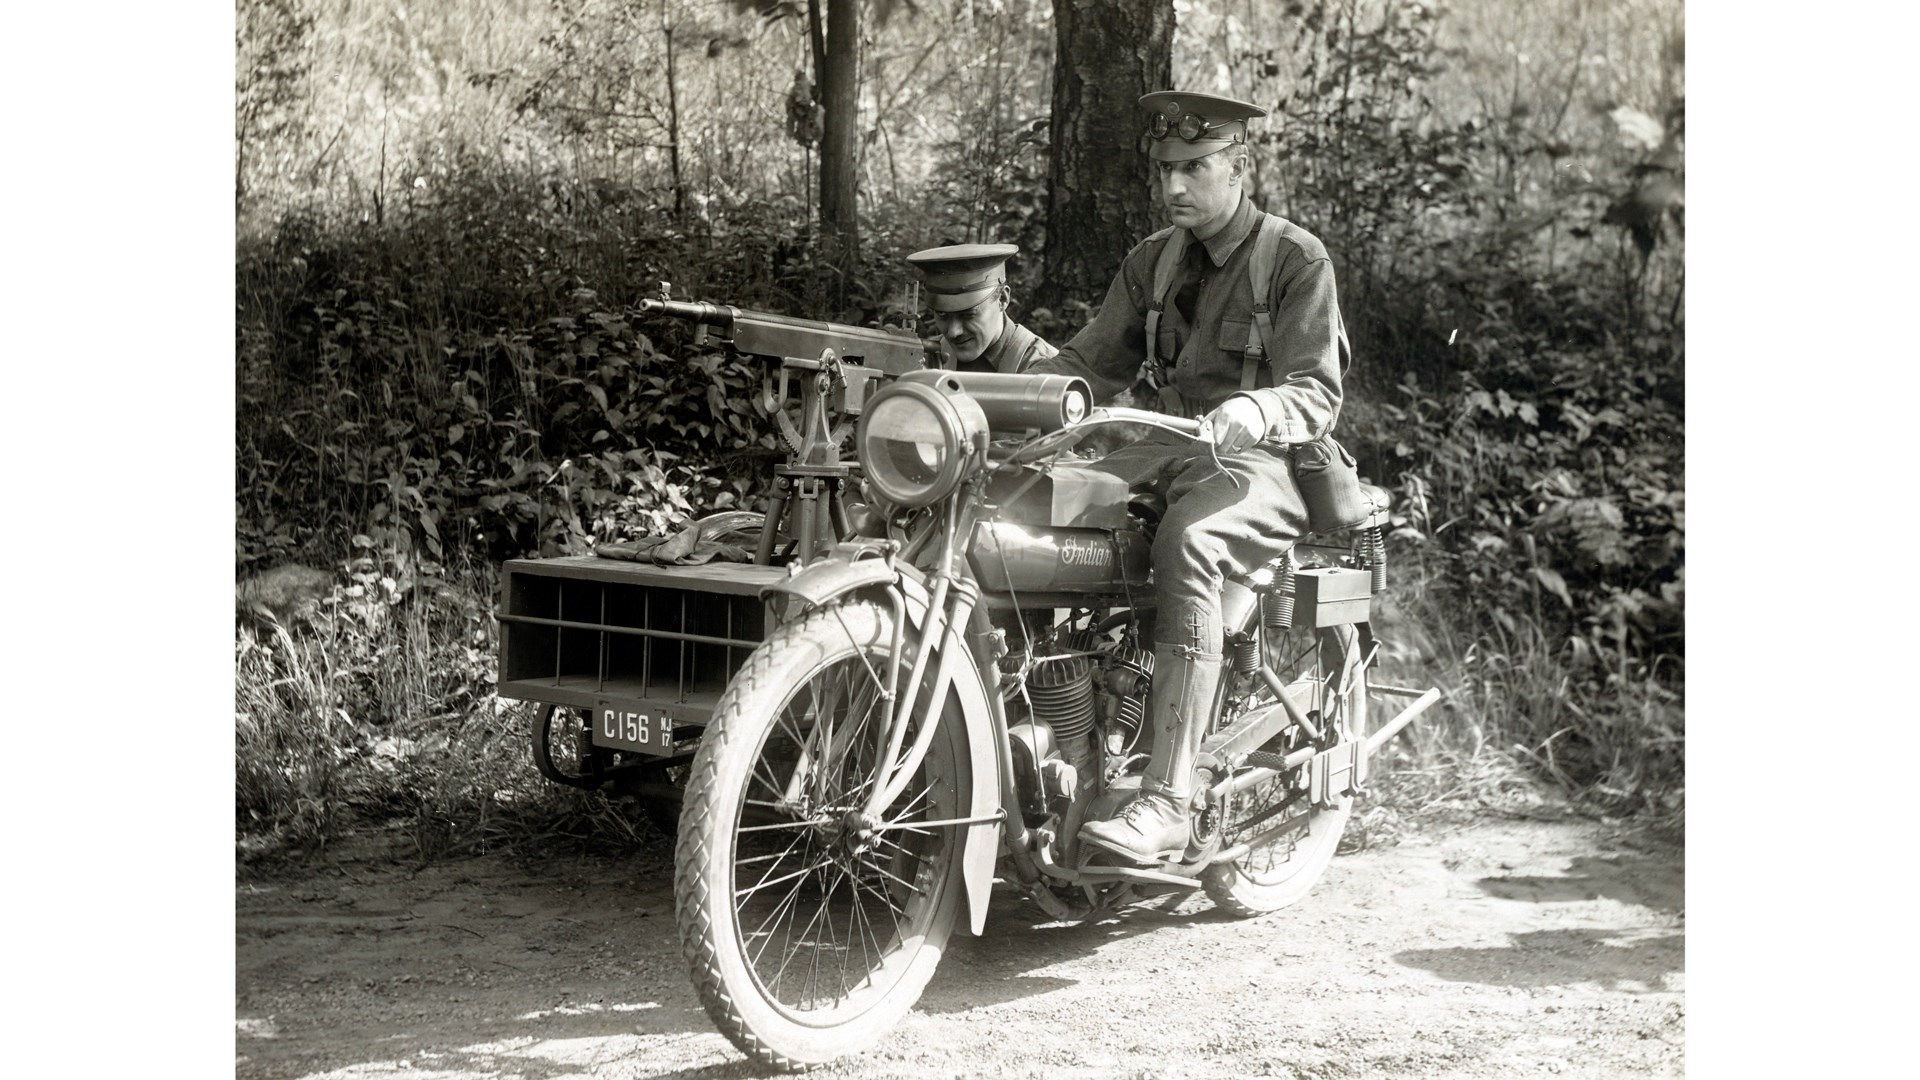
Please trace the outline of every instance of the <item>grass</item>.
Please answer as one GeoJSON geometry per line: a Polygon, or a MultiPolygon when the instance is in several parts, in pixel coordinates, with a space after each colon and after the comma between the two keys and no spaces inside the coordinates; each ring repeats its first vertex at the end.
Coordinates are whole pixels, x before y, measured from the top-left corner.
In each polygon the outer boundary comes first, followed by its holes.
{"type": "Polygon", "coordinates": [[[238,854],[249,862],[316,853],[359,828],[397,827],[412,855],[422,858],[559,841],[598,846],[632,846],[657,838],[642,818],[601,795],[557,787],[537,775],[528,757],[532,706],[499,698],[491,689],[496,642],[491,617],[490,573],[470,572],[420,583],[408,592],[355,579],[367,575],[350,564],[312,583],[307,595],[277,608],[258,602],[241,613],[235,636],[236,801],[238,854]]]}
{"type": "Polygon", "coordinates": [[[1447,696],[1394,742],[1398,755],[1381,799],[1398,809],[1416,813],[1442,809],[1522,809],[1539,804],[1543,782],[1555,796],[1597,813],[1644,813],[1677,820],[1684,809],[1684,708],[1679,692],[1623,656],[1610,671],[1578,663],[1567,638],[1555,639],[1539,619],[1524,614],[1511,620],[1517,629],[1475,633],[1449,598],[1455,589],[1436,564],[1415,552],[1394,552],[1387,599],[1374,620],[1384,643],[1378,682],[1415,687],[1440,686],[1447,696]]]}
{"type": "MultiPolygon", "coordinates": [[[[300,857],[323,849],[357,829],[397,828],[403,850],[422,859],[476,851],[551,847],[630,850],[660,839],[638,808],[610,796],[564,788],[539,777],[528,756],[533,706],[494,694],[493,576],[472,564],[450,577],[418,576],[405,591],[390,576],[372,574],[365,557],[305,578],[306,593],[256,599],[238,620],[235,643],[236,787],[238,851],[247,862],[300,857]]],[[[1682,717],[1675,695],[1651,680],[1592,684],[1578,680],[1543,632],[1521,634],[1504,643],[1466,640],[1445,616],[1441,583],[1414,557],[1394,565],[1388,599],[1375,618],[1383,645],[1377,682],[1414,687],[1441,686],[1449,695],[1397,738],[1377,767],[1366,816],[1374,842],[1392,835],[1406,818],[1456,812],[1528,812],[1554,801],[1600,813],[1644,812],[1676,820],[1684,805],[1682,717]]],[[[1376,709],[1392,709],[1400,699],[1375,697],[1376,709]]]]}

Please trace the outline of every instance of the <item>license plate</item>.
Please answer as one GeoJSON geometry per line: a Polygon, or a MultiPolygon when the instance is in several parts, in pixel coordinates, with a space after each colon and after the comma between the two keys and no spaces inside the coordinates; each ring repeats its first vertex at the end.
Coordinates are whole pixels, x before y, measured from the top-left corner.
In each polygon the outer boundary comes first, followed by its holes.
{"type": "Polygon", "coordinates": [[[629,750],[658,755],[670,754],[673,750],[673,720],[663,713],[642,711],[600,701],[595,707],[591,741],[597,746],[629,750]]]}

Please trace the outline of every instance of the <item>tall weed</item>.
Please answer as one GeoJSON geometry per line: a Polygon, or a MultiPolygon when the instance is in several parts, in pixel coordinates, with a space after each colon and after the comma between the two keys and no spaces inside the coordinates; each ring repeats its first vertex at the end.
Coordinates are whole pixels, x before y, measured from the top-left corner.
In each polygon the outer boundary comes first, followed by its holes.
{"type": "MultiPolygon", "coordinates": [[[[317,845],[358,819],[398,817],[429,848],[480,842],[516,821],[595,820],[606,804],[549,788],[526,767],[525,717],[492,698],[491,563],[516,555],[582,552],[587,541],[663,531],[709,510],[755,504],[778,447],[761,403],[761,370],[691,343],[681,327],[630,319],[632,302],[671,281],[675,294],[859,324],[914,318],[902,256],[934,242],[1040,238],[1046,35],[997,15],[908,24],[875,61],[875,93],[925,106],[917,142],[881,123],[864,214],[861,280],[849,309],[822,310],[824,264],[813,242],[803,127],[757,113],[744,91],[696,116],[794,140],[745,169],[712,131],[689,130],[678,207],[645,123],[577,117],[594,99],[594,72],[665,48],[647,11],[605,14],[626,37],[556,33],[577,6],[495,0],[477,22],[440,3],[389,18],[315,0],[244,4],[237,127],[243,224],[237,257],[236,575],[299,562],[326,568],[333,584],[308,612],[244,613],[236,627],[236,780],[240,830],[261,847],[317,845]],[[567,49],[592,61],[548,82],[542,104],[509,109],[567,49]],[[963,102],[932,108],[943,71],[973,89],[963,102]]],[[[1622,807],[1670,804],[1684,793],[1683,52],[1667,0],[1552,0],[1521,13],[1480,1],[1309,0],[1247,8],[1196,6],[1183,30],[1187,74],[1276,109],[1254,146],[1259,197],[1323,236],[1336,260],[1356,358],[1340,434],[1397,499],[1386,677],[1449,687],[1453,699],[1411,733],[1418,798],[1444,802],[1508,791],[1511,764],[1622,807]]],[[[718,52],[688,78],[710,79],[792,33],[716,14],[718,52]]],[[[626,87],[636,108],[664,100],[658,81],[626,87]]],[[[1077,324],[1078,312],[1030,313],[1048,328],[1077,324]]],[[[1015,293],[1029,295],[1038,259],[1025,259],[1015,293]]]]}

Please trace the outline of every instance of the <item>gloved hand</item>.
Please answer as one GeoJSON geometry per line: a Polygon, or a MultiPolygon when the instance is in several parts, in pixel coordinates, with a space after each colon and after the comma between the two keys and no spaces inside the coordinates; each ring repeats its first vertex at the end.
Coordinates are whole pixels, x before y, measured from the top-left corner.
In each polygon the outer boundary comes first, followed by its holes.
{"type": "Polygon", "coordinates": [[[1195,438],[1204,442],[1211,442],[1220,453],[1236,453],[1250,448],[1266,436],[1264,419],[1258,406],[1245,397],[1234,397],[1227,400],[1203,419],[1195,438]]]}

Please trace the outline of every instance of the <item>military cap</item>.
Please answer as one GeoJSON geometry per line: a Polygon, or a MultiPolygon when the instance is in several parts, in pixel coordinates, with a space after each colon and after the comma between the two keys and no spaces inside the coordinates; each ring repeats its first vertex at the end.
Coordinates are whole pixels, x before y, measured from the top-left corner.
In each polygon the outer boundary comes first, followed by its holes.
{"type": "Polygon", "coordinates": [[[1231,145],[1246,143],[1247,120],[1267,115],[1267,110],[1251,103],[1213,95],[1160,90],[1140,97],[1139,104],[1148,114],[1149,157],[1159,161],[1184,161],[1208,155],[1231,145]]]}
{"type": "Polygon", "coordinates": [[[921,277],[929,291],[929,307],[936,312],[964,311],[976,305],[1006,283],[1005,261],[1019,250],[1012,244],[969,244],[932,248],[916,252],[906,257],[921,277]]]}

